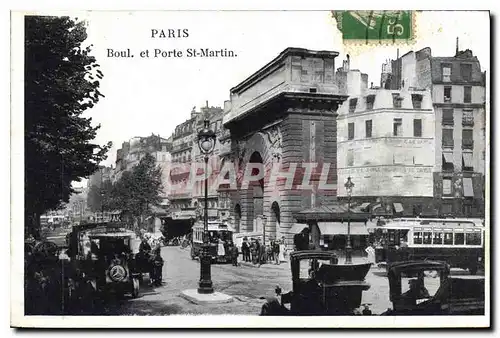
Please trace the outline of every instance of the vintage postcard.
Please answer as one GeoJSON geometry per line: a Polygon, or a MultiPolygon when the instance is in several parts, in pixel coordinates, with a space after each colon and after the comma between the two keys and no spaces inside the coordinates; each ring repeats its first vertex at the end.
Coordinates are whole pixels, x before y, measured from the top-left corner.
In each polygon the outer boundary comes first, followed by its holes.
{"type": "Polygon", "coordinates": [[[333,10],[313,11],[50,11],[12,12],[12,112],[12,192],[11,285],[11,325],[15,327],[173,328],[210,327],[300,327],[357,328],[490,327],[490,226],[489,219],[490,93],[490,15],[489,11],[333,10]]]}

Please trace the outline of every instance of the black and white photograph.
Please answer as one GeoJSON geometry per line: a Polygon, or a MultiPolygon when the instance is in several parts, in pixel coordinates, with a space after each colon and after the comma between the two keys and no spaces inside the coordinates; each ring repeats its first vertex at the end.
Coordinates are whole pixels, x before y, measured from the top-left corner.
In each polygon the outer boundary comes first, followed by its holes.
{"type": "Polygon", "coordinates": [[[484,11],[351,10],[290,11],[97,11],[12,11],[11,192],[11,327],[118,327],[326,327],[335,328],[418,327],[490,327],[490,305],[490,12],[484,11]]]}

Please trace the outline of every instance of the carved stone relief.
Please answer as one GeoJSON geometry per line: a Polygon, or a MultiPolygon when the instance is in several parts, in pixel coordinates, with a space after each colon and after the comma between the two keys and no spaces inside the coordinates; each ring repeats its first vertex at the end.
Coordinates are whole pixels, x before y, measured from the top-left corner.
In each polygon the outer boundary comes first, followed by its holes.
{"type": "Polygon", "coordinates": [[[277,125],[265,130],[264,133],[266,136],[267,145],[270,154],[272,158],[273,162],[279,162],[282,156],[282,136],[281,132],[280,127],[277,125]]]}

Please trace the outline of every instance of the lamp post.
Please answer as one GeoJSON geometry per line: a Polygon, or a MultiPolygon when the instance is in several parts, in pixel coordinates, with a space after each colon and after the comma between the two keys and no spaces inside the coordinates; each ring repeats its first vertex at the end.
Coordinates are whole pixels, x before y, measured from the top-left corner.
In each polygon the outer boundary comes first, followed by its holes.
{"type": "Polygon", "coordinates": [[[200,259],[200,278],[198,290],[198,293],[205,294],[210,294],[214,292],[213,285],[211,278],[211,259],[209,250],[210,246],[209,242],[208,225],[208,176],[207,178],[209,156],[213,151],[215,146],[216,136],[214,132],[210,128],[210,120],[205,120],[203,129],[198,132],[198,144],[200,151],[204,156],[205,166],[205,183],[204,206],[205,204],[204,213],[204,227],[202,251],[200,259]]]}
{"type": "Polygon", "coordinates": [[[348,229],[347,233],[346,254],[346,258],[345,263],[348,264],[352,264],[352,249],[351,245],[350,228],[350,217],[351,219],[350,210],[351,198],[352,190],[355,184],[351,181],[351,177],[349,176],[346,181],[345,186],[348,197],[348,229]]]}
{"type": "Polygon", "coordinates": [[[104,192],[103,179],[104,171],[105,171],[104,167],[101,167],[100,170],[100,174],[101,182],[100,186],[101,204],[101,222],[104,222],[104,192]]]}

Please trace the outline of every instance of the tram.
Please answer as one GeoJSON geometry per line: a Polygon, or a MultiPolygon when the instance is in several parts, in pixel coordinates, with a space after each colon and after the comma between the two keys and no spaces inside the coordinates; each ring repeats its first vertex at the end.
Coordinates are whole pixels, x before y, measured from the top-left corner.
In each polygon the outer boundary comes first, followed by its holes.
{"type": "MultiPolygon", "coordinates": [[[[208,226],[208,234],[209,236],[208,241],[210,245],[209,251],[212,258],[212,262],[217,263],[229,263],[231,260],[231,254],[227,244],[232,240],[234,230],[227,222],[219,221],[209,221],[208,226]],[[224,248],[223,252],[219,251],[220,245],[219,247],[220,242],[224,248]]],[[[192,231],[191,259],[195,259],[200,257],[202,250],[204,231],[204,225],[202,220],[193,225],[192,231]]]]}
{"type": "Polygon", "coordinates": [[[410,260],[431,260],[444,261],[452,267],[467,269],[473,275],[477,273],[478,268],[484,265],[485,249],[485,228],[482,220],[466,219],[418,219],[402,218],[368,225],[371,240],[375,245],[375,261],[380,267],[387,266],[392,262],[410,260]]]}

